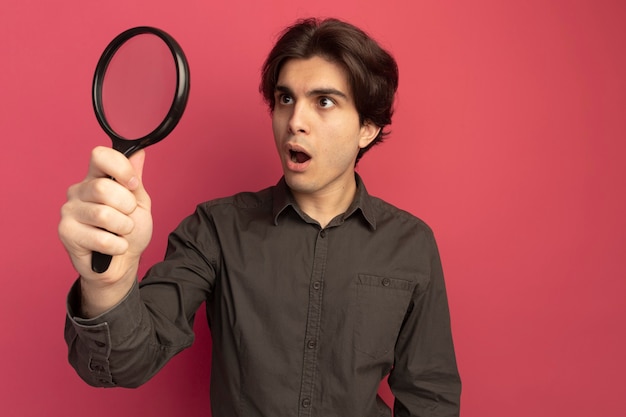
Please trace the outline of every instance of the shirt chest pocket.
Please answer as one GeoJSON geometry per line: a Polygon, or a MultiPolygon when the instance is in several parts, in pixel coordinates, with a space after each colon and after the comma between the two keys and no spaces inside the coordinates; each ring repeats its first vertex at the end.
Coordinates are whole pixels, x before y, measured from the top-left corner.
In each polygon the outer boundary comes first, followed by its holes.
{"type": "Polygon", "coordinates": [[[415,285],[413,282],[396,278],[384,277],[363,274],[359,274],[356,283],[356,312],[354,332],[354,344],[355,350],[377,359],[393,350],[403,321],[408,308],[415,285]]]}

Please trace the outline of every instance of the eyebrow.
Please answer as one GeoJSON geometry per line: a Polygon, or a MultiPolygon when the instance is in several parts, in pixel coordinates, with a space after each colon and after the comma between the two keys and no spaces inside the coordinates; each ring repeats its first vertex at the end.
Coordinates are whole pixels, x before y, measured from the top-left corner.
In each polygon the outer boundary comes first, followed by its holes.
{"type": "MultiPolygon", "coordinates": [[[[304,94],[308,97],[322,95],[332,95],[340,97],[346,100],[350,100],[347,95],[341,91],[334,88],[316,88],[308,91],[304,94]]],[[[293,91],[289,87],[282,85],[276,85],[275,91],[280,92],[293,96],[293,91]]]]}

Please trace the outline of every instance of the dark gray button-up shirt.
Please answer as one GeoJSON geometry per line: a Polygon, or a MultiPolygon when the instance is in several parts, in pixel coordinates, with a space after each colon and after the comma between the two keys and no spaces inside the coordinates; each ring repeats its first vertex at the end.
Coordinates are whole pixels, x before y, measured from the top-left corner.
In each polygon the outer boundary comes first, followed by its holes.
{"type": "Polygon", "coordinates": [[[386,374],[395,397],[395,416],[451,417],[459,414],[460,383],[451,336],[448,306],[440,260],[432,231],[421,220],[370,195],[357,175],[358,191],[352,206],[324,228],[298,209],[284,181],[257,193],[243,193],[201,204],[170,236],[165,260],[155,266],[118,306],[96,318],[87,320],[77,317],[80,287],[76,284],[69,295],[66,334],[70,361],[84,381],[96,386],[139,386],[155,374],[170,358],[193,343],[193,319],[198,308],[204,301],[213,340],[211,403],[213,417],[278,417],[282,416],[351,417],[390,416],[390,410],[376,394],[380,382],[386,374]]]}

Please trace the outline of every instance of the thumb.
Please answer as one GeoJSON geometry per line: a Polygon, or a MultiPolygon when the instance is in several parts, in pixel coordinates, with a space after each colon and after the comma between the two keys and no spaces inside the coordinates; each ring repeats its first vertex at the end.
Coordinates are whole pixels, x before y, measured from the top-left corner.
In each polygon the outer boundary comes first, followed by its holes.
{"type": "Polygon", "coordinates": [[[128,186],[131,190],[135,190],[141,185],[142,181],[144,164],[145,160],[145,150],[141,149],[129,157],[129,160],[135,172],[135,176],[130,180],[128,186]]]}
{"type": "Polygon", "coordinates": [[[143,185],[143,171],[145,159],[145,151],[142,149],[130,156],[129,161],[135,172],[135,174],[129,182],[128,187],[136,196],[138,205],[150,211],[151,204],[151,200],[149,195],[143,185]]]}

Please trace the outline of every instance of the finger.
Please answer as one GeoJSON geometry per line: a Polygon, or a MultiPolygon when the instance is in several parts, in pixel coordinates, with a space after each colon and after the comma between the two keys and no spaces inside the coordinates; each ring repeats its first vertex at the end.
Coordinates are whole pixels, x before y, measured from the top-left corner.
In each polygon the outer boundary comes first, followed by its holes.
{"type": "MultiPolygon", "coordinates": [[[[118,235],[127,235],[133,231],[135,222],[130,216],[112,207],[102,204],[83,201],[79,199],[71,199],[62,206],[61,211],[61,219],[68,224],[80,225],[97,229],[104,229],[109,231],[118,235]]],[[[134,199],[131,193],[130,199],[134,199]]],[[[71,228],[67,231],[71,234],[71,228]]],[[[72,235],[68,234],[68,237],[72,235]]]]}
{"type": "Polygon", "coordinates": [[[128,248],[128,243],[126,239],[109,232],[79,221],[74,217],[63,217],[59,224],[58,231],[61,240],[70,254],[78,258],[82,258],[86,262],[90,262],[92,250],[113,255],[123,254],[128,248]]]}
{"type": "Polygon", "coordinates": [[[125,214],[129,214],[133,212],[137,206],[137,201],[135,195],[129,190],[122,185],[110,178],[93,178],[70,188],[68,195],[68,201],[76,200],[81,202],[105,205],[115,209],[125,214]]]}
{"type": "Polygon", "coordinates": [[[108,231],[117,235],[126,235],[132,232],[134,228],[134,222],[129,216],[109,206],[101,204],[83,203],[78,206],[74,211],[73,216],[76,221],[83,224],[108,231]]]}

